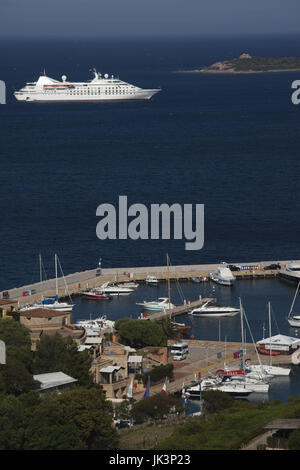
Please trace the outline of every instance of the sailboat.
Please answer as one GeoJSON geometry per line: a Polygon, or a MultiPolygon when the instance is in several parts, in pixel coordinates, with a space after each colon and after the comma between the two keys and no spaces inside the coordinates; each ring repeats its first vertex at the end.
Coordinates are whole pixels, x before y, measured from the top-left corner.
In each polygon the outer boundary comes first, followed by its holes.
{"type": "MultiPolygon", "coordinates": [[[[236,392],[243,394],[243,391],[249,391],[250,393],[254,392],[263,393],[267,393],[269,390],[269,384],[266,380],[266,374],[259,375],[255,378],[247,375],[245,365],[244,356],[245,352],[244,339],[244,317],[246,318],[244,310],[240,299],[241,326],[242,352],[242,359],[240,373],[238,374],[230,375],[229,371],[223,376],[221,384],[217,384],[218,390],[227,392],[231,394],[236,394],[236,392]],[[236,387],[231,387],[236,384],[236,387]]],[[[250,330],[248,322],[247,323],[250,330]]]]}
{"type": "Polygon", "coordinates": [[[247,365],[247,369],[248,369],[252,372],[257,372],[261,371],[272,376],[287,376],[291,373],[291,369],[283,367],[275,366],[272,365],[272,348],[271,325],[271,304],[272,303],[268,302],[268,307],[269,327],[269,364],[267,364],[247,365]]]}
{"type": "MultiPolygon", "coordinates": [[[[41,302],[32,304],[24,307],[19,310],[22,312],[35,309],[40,308],[52,309],[56,311],[70,312],[73,310],[74,304],[70,304],[66,302],[59,302],[58,297],[58,268],[57,270],[58,258],[56,253],[55,256],[55,269],[56,291],[56,296],[50,296],[43,298],[41,302]]],[[[40,258],[40,267],[41,265],[41,256],[40,258]]],[[[40,274],[41,272],[41,266],[40,268],[40,274]]],[[[42,283],[42,278],[41,281],[42,283]]]]}
{"type": "Polygon", "coordinates": [[[293,300],[291,306],[287,319],[288,322],[290,326],[295,327],[300,327],[300,314],[298,315],[292,314],[293,310],[296,299],[296,298],[298,294],[300,283],[300,281],[299,280],[297,287],[293,300]]]}

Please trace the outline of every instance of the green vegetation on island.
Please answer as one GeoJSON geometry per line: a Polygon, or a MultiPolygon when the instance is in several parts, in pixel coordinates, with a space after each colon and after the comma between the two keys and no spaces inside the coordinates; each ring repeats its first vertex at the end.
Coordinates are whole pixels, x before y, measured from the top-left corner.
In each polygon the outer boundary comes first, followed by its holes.
{"type": "Polygon", "coordinates": [[[224,74],[253,73],[274,72],[295,71],[300,70],[300,58],[294,57],[253,57],[247,53],[243,53],[237,58],[220,62],[217,62],[209,66],[200,68],[201,69],[186,70],[178,71],[185,73],[219,73],[224,74]]]}

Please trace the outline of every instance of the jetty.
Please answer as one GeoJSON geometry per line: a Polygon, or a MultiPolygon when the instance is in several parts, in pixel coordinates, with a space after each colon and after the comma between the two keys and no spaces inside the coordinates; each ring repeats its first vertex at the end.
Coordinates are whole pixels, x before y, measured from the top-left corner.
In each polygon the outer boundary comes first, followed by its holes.
{"type": "MultiPolygon", "coordinates": [[[[190,265],[184,265],[170,266],[168,271],[166,266],[160,266],[117,268],[96,268],[59,277],[31,284],[0,291],[0,299],[9,300],[17,303],[21,306],[35,302],[40,301],[42,297],[52,296],[56,295],[56,286],[58,290],[58,298],[81,295],[83,291],[96,287],[99,287],[106,282],[122,282],[130,280],[134,280],[140,283],[145,283],[147,276],[153,276],[162,282],[166,282],[169,278],[171,282],[178,281],[189,281],[194,277],[198,277],[203,280],[212,272],[214,272],[221,263],[216,264],[190,265]]],[[[295,260],[277,261],[268,261],[237,263],[241,270],[232,272],[237,280],[242,279],[256,279],[275,278],[278,274],[278,270],[263,269],[267,266],[279,263],[282,267],[291,262],[300,262],[295,260]]]]}

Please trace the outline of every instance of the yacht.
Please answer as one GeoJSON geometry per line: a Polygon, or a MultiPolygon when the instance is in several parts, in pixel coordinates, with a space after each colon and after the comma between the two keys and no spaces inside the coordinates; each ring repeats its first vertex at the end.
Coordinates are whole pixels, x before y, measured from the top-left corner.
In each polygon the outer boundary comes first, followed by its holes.
{"type": "Polygon", "coordinates": [[[81,320],[79,321],[75,324],[75,328],[79,328],[90,329],[95,331],[99,331],[110,328],[114,328],[114,321],[108,320],[106,316],[104,314],[104,316],[93,319],[87,320],[81,320]]]}
{"type": "Polygon", "coordinates": [[[160,297],[157,301],[151,301],[147,302],[147,301],[136,303],[136,305],[142,306],[144,309],[154,311],[163,311],[175,308],[175,307],[176,306],[171,303],[170,303],[169,299],[164,297],[160,297]]]}
{"type": "Polygon", "coordinates": [[[233,382],[228,380],[223,382],[221,378],[212,377],[214,378],[205,379],[201,380],[197,385],[191,386],[183,389],[182,394],[185,398],[190,399],[201,399],[201,395],[202,391],[211,391],[209,390],[217,391],[221,391],[229,394],[233,396],[241,397],[245,397],[250,395],[253,392],[247,388],[244,383],[233,382]]]}
{"type": "Polygon", "coordinates": [[[187,313],[191,314],[190,315],[202,317],[231,317],[236,315],[240,312],[240,308],[230,307],[224,307],[213,305],[209,305],[211,301],[209,301],[205,303],[200,307],[198,307],[187,313]]]}
{"type": "Polygon", "coordinates": [[[137,289],[139,286],[139,284],[132,281],[126,281],[116,284],[117,286],[124,287],[128,287],[133,289],[137,289]]]}
{"type": "Polygon", "coordinates": [[[110,296],[119,295],[128,295],[135,291],[133,290],[135,289],[125,286],[117,285],[113,283],[107,282],[106,282],[98,288],[99,291],[105,294],[112,295],[110,296]]]}
{"type": "Polygon", "coordinates": [[[66,302],[62,302],[58,301],[57,295],[53,297],[50,297],[46,298],[39,303],[34,303],[30,305],[25,306],[20,309],[21,312],[24,312],[39,308],[52,309],[56,311],[70,312],[73,310],[74,304],[70,304],[66,302]]]}
{"type": "Polygon", "coordinates": [[[159,281],[156,277],[152,276],[147,276],[146,281],[147,284],[150,285],[158,285],[159,281]]]}
{"type": "Polygon", "coordinates": [[[291,369],[286,367],[275,366],[271,365],[263,364],[254,364],[252,365],[247,365],[247,370],[249,370],[251,374],[251,372],[252,372],[260,374],[261,372],[271,376],[286,376],[290,375],[291,369]]]}
{"type": "Polygon", "coordinates": [[[287,264],[286,265],[286,266],[279,271],[278,276],[279,277],[285,280],[292,282],[298,283],[300,280],[300,262],[292,262],[287,264]]]}
{"type": "Polygon", "coordinates": [[[210,279],[215,282],[221,285],[230,286],[234,285],[235,277],[227,266],[219,266],[216,272],[214,273],[210,273],[210,279]]]}
{"type": "Polygon", "coordinates": [[[85,82],[74,82],[68,81],[66,75],[62,75],[61,81],[48,77],[45,73],[39,77],[36,82],[29,82],[22,88],[14,93],[15,98],[19,101],[28,102],[79,102],[83,101],[90,102],[100,101],[141,100],[148,100],[154,95],[162,90],[159,89],[144,89],[128,83],[116,78],[112,75],[98,73],[95,69],[93,69],[94,77],[91,81],[85,82]]]}

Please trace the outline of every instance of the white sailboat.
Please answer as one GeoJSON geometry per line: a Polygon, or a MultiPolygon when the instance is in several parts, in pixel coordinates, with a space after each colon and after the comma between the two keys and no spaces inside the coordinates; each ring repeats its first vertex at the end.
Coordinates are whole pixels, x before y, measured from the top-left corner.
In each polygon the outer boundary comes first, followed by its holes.
{"type": "Polygon", "coordinates": [[[251,372],[255,372],[259,373],[260,371],[263,373],[268,374],[271,376],[287,376],[290,374],[291,370],[292,369],[288,368],[277,366],[272,365],[272,349],[271,326],[271,305],[269,301],[268,306],[269,328],[269,352],[270,350],[269,359],[269,364],[263,364],[247,365],[247,370],[248,368],[251,372]]]}
{"type": "Polygon", "coordinates": [[[300,280],[297,285],[296,291],[292,302],[290,310],[288,315],[287,320],[290,326],[295,327],[295,328],[300,327],[300,314],[294,314],[293,311],[294,306],[298,293],[300,284],[300,280]]]}
{"type": "MultiPolygon", "coordinates": [[[[66,302],[60,302],[58,299],[58,268],[57,270],[58,258],[56,253],[55,256],[55,268],[56,296],[50,296],[43,298],[41,302],[32,304],[24,307],[19,310],[22,312],[35,309],[40,308],[52,309],[56,311],[71,312],[73,309],[74,305],[66,302]]],[[[41,256],[40,258],[40,274],[41,272],[41,256]]]]}

